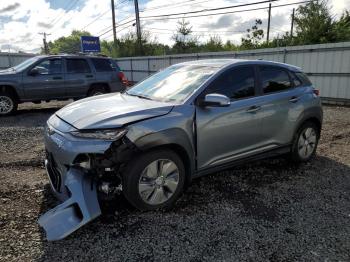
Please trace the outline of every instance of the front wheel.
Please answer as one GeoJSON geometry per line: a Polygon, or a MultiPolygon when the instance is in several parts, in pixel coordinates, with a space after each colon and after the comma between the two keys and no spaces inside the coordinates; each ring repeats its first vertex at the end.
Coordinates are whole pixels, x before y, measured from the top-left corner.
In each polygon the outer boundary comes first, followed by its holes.
{"type": "Polygon", "coordinates": [[[312,122],[308,121],[301,126],[295,136],[293,142],[291,154],[291,159],[295,162],[305,162],[309,160],[315,155],[320,135],[320,131],[318,127],[312,122]]]}
{"type": "Polygon", "coordinates": [[[141,210],[151,210],[168,207],[172,206],[182,193],[184,187],[185,177],[185,169],[182,161],[176,153],[170,150],[158,150],[156,151],[152,151],[138,157],[130,162],[123,175],[123,191],[125,196],[132,205],[141,210]]]}

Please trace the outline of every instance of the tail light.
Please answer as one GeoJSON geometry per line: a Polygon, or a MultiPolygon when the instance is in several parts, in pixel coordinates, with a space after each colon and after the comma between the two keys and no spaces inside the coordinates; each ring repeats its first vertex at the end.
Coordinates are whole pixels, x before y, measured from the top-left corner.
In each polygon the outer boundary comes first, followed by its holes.
{"type": "Polygon", "coordinates": [[[129,84],[128,80],[123,72],[119,71],[121,72],[118,72],[118,76],[120,80],[124,85],[128,86],[129,84]]]}
{"type": "Polygon", "coordinates": [[[318,89],[314,89],[313,92],[316,96],[319,96],[320,95],[320,91],[318,89]]]}

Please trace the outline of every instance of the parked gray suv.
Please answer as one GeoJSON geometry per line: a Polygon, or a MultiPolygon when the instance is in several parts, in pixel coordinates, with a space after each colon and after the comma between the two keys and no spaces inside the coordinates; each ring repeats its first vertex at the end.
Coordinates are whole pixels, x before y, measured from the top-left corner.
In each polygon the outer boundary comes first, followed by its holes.
{"type": "Polygon", "coordinates": [[[222,59],[188,62],[171,66],[155,74],[123,93],[102,95],[81,100],[71,104],[55,113],[48,121],[45,136],[47,157],[46,166],[53,191],[58,198],[64,202],[41,217],[38,222],[45,228],[49,241],[63,238],[101,213],[98,200],[122,192],[130,203],[140,210],[151,210],[171,206],[178,198],[193,178],[231,167],[243,162],[283,154],[289,154],[291,160],[297,162],[308,161],[315,153],[321,130],[323,116],[319,95],[301,69],[290,65],[272,62],[222,59]]]}
{"type": "Polygon", "coordinates": [[[15,112],[17,108],[18,103],[27,102],[39,103],[42,101],[59,100],[63,100],[72,98],[76,99],[110,92],[123,91],[127,80],[114,60],[109,58],[97,56],[69,55],[51,55],[49,56],[37,56],[29,59],[18,65],[5,70],[0,71],[0,115],[7,115],[15,112]]]}

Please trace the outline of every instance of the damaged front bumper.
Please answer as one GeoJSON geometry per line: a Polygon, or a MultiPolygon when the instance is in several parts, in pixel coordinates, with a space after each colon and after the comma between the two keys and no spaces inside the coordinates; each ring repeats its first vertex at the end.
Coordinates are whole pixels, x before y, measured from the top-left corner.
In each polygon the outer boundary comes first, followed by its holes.
{"type": "Polygon", "coordinates": [[[50,210],[39,218],[38,223],[43,227],[46,232],[46,236],[48,241],[59,240],[64,238],[101,214],[101,212],[97,197],[96,184],[82,171],[76,168],[71,168],[68,172],[66,177],[65,184],[70,196],[66,201],[50,210]]]}
{"type": "Polygon", "coordinates": [[[112,142],[87,139],[79,139],[72,137],[69,133],[73,128],[55,117],[55,127],[49,126],[45,131],[45,137],[46,159],[45,164],[52,191],[54,194],[62,203],[46,213],[39,218],[38,223],[44,228],[48,240],[57,240],[62,239],[101,214],[97,194],[97,187],[96,180],[93,180],[91,176],[81,168],[75,166],[75,161],[80,155],[88,153],[95,154],[104,154],[110,147],[112,142]]]}

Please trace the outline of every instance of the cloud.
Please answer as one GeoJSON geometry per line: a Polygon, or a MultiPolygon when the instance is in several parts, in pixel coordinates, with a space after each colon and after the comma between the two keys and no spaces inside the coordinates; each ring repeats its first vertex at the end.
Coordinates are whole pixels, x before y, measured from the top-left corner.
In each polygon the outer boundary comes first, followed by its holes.
{"type": "Polygon", "coordinates": [[[5,7],[0,9],[0,14],[3,13],[15,10],[20,7],[20,4],[16,2],[17,3],[11,4],[13,5],[9,5],[5,7]]]}
{"type": "MultiPolygon", "coordinates": [[[[70,10],[63,10],[64,3],[57,4],[53,7],[48,0],[12,0],[15,4],[8,5],[9,0],[0,0],[0,13],[2,17],[0,25],[0,44],[10,44],[23,51],[39,50],[42,45],[42,37],[37,34],[41,32],[52,33],[48,37],[48,41],[53,41],[63,36],[68,36],[75,29],[88,31],[93,35],[98,36],[107,31],[111,28],[111,20],[110,1],[92,0],[82,0],[70,10]]],[[[140,10],[146,10],[140,13],[141,18],[142,30],[149,31],[152,37],[156,37],[162,43],[173,45],[171,37],[176,29],[178,19],[167,19],[157,20],[143,19],[141,17],[200,10],[233,5],[245,2],[240,0],[216,0],[214,5],[211,1],[196,0],[197,3],[179,0],[149,0],[140,2],[140,10]]],[[[219,35],[223,41],[230,40],[238,44],[246,29],[254,25],[255,19],[260,18],[264,22],[261,26],[266,35],[267,20],[267,9],[247,12],[201,17],[189,18],[184,17],[191,25],[195,35],[200,35],[200,41],[207,41],[211,35],[219,35]]],[[[271,32],[271,38],[290,29],[290,16],[294,5],[272,9],[271,32]]],[[[124,4],[116,4],[116,13],[117,25],[122,19],[129,18],[123,22],[135,18],[133,1],[118,1],[124,4]]],[[[339,15],[344,9],[350,7],[350,0],[329,0],[329,4],[333,6],[332,13],[339,15]]],[[[136,28],[131,23],[117,28],[117,37],[121,37],[128,32],[135,32],[136,28]]],[[[112,40],[112,30],[100,37],[102,39],[112,40]]],[[[265,3],[255,7],[266,7],[265,3]]],[[[281,3],[288,3],[288,0],[281,0],[281,3]]],[[[246,8],[238,8],[241,10],[246,8]]]]}
{"type": "Polygon", "coordinates": [[[36,24],[40,27],[48,29],[52,28],[52,25],[49,23],[39,22],[36,24]]]}
{"type": "Polygon", "coordinates": [[[216,22],[212,23],[206,23],[202,25],[201,24],[201,28],[214,29],[220,29],[227,28],[232,26],[234,22],[234,20],[238,18],[239,17],[232,14],[228,14],[220,17],[216,22]]]}

